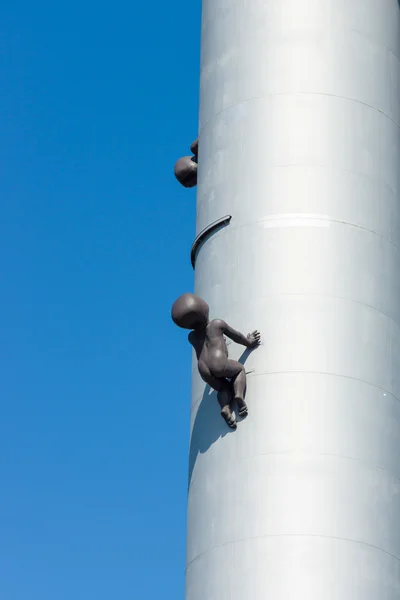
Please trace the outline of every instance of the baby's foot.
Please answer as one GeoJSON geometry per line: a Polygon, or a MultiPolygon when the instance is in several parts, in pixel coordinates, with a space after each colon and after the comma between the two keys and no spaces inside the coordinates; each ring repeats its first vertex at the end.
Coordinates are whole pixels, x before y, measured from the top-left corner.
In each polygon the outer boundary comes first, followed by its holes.
{"type": "Polygon", "coordinates": [[[239,416],[243,418],[245,418],[248,414],[248,408],[246,403],[243,398],[239,397],[236,397],[235,399],[237,403],[239,416]]]}
{"type": "Polygon", "coordinates": [[[229,406],[225,406],[221,411],[221,415],[226,422],[228,426],[232,429],[236,429],[237,427],[235,416],[230,407],[229,406]]]}

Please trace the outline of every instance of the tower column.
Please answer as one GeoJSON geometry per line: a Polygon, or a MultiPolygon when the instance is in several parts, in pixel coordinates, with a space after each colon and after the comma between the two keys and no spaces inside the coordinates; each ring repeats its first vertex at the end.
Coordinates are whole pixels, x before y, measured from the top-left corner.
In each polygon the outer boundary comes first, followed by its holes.
{"type": "MultiPolygon", "coordinates": [[[[201,62],[197,233],[227,214],[233,218],[198,246],[195,270],[195,292],[209,303],[212,317],[223,318],[242,332],[260,329],[263,345],[247,357],[249,416],[231,433],[221,419],[215,394],[201,381],[194,361],[192,394],[186,600],[398,600],[400,593],[400,150],[400,8],[397,0],[203,0],[201,62]]],[[[229,345],[231,358],[239,358],[240,346],[229,345]]]]}

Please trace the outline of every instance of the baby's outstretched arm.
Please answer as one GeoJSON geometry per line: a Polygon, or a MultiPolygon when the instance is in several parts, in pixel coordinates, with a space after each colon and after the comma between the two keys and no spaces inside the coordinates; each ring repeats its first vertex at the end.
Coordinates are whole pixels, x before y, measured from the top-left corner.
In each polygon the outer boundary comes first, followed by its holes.
{"type": "Polygon", "coordinates": [[[249,348],[254,348],[260,344],[260,334],[257,330],[246,336],[230,327],[226,322],[221,320],[221,327],[224,334],[235,342],[249,348]]]}

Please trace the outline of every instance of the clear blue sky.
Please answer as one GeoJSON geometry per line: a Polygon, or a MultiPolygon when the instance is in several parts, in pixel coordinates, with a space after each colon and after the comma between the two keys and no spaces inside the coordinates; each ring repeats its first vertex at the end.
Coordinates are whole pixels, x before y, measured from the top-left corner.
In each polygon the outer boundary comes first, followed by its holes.
{"type": "Polygon", "coordinates": [[[61,3],[46,1],[4,0],[0,8],[0,190],[1,208],[0,229],[1,293],[0,332],[1,405],[0,428],[0,600],[182,600],[184,596],[185,542],[191,353],[185,334],[170,322],[170,306],[177,295],[192,288],[193,276],[189,255],[195,227],[195,190],[183,190],[173,178],[173,164],[197,136],[200,2],[97,2],[86,0],[61,3]]]}

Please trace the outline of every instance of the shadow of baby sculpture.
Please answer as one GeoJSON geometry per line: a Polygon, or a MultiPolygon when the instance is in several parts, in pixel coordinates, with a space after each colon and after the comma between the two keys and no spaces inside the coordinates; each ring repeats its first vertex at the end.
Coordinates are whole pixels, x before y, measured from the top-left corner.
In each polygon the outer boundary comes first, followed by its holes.
{"type": "Polygon", "coordinates": [[[176,300],[172,307],[171,315],[175,324],[182,328],[191,329],[188,338],[196,353],[198,364],[198,369],[202,379],[212,388],[218,392],[218,399],[221,409],[221,414],[229,427],[233,429],[237,427],[235,415],[232,409],[233,401],[237,404],[239,416],[244,417],[249,413],[245,402],[246,374],[244,366],[239,362],[229,359],[224,335],[228,337],[235,342],[249,348],[256,348],[260,343],[260,334],[257,330],[246,336],[230,327],[226,322],[220,319],[209,320],[209,306],[204,300],[190,293],[185,293],[176,300]]]}

